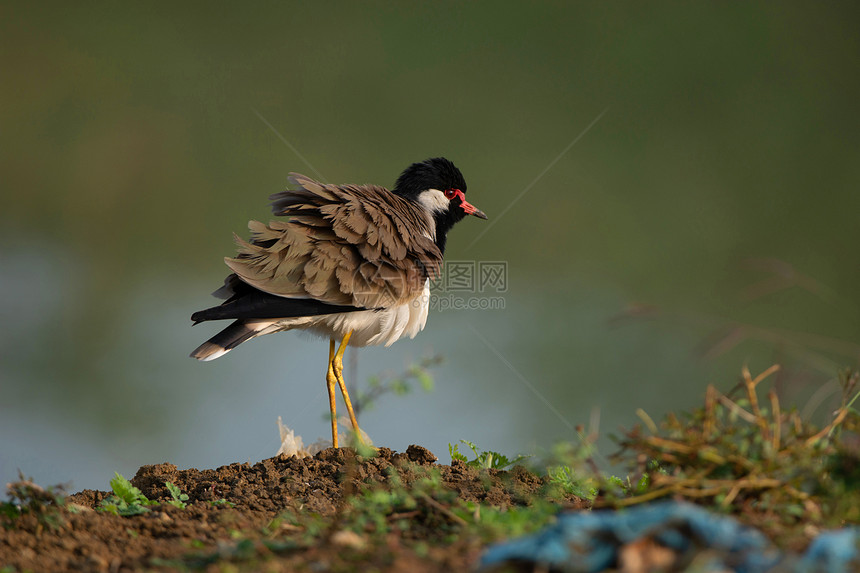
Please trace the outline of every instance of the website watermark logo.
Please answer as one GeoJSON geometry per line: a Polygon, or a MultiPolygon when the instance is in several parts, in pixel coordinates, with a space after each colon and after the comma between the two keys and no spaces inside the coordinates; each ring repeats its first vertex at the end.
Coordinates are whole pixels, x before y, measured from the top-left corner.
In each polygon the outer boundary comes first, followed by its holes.
{"type": "Polygon", "coordinates": [[[502,295],[508,291],[508,261],[490,261],[458,260],[445,262],[439,277],[430,283],[431,293],[429,304],[431,309],[439,311],[454,310],[501,310],[505,308],[505,299],[502,295]]]}

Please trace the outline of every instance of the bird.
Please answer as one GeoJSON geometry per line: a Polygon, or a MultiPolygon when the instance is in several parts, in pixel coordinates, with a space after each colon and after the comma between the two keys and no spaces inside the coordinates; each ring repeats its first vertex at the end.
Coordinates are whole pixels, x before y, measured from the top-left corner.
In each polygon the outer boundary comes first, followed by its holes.
{"type": "Polygon", "coordinates": [[[326,184],[297,173],[288,174],[292,188],[270,195],[272,214],[283,218],[264,223],[249,220],[250,241],[233,234],[238,248],[238,256],[223,259],[232,272],[212,295],[225,301],[221,304],[191,314],[192,323],[233,319],[232,323],[195,349],[190,356],[201,361],[210,361],[220,357],[252,338],[288,330],[301,330],[329,338],[329,356],[326,377],[330,410],[333,447],[338,448],[335,385],[339,386],[355,435],[361,435],[343,377],[343,355],[348,343],[356,347],[391,344],[404,337],[414,338],[426,325],[430,303],[430,282],[440,278],[448,232],[468,215],[487,220],[487,214],[466,201],[467,184],[461,172],[448,158],[436,157],[411,164],[398,177],[392,190],[376,185],[326,184]],[[341,341],[335,352],[335,340],[341,341]]]}

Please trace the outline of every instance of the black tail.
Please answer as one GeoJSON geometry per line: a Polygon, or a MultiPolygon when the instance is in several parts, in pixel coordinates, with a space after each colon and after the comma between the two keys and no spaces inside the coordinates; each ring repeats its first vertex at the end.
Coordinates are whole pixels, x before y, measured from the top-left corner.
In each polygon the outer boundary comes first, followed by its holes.
{"type": "Polygon", "coordinates": [[[201,345],[190,356],[203,361],[214,360],[249,339],[272,331],[267,329],[280,319],[314,316],[356,311],[365,309],[353,306],[328,304],[314,299],[291,298],[273,295],[259,290],[241,281],[234,273],[227,277],[224,285],[213,294],[217,297],[227,299],[221,305],[195,312],[191,317],[195,324],[212,320],[236,319],[232,324],[201,345]]]}
{"type": "Polygon", "coordinates": [[[240,344],[256,336],[263,330],[272,324],[272,322],[261,321],[247,322],[241,320],[237,320],[201,345],[191,353],[191,357],[203,361],[208,361],[216,359],[240,344]]]}
{"type": "Polygon", "coordinates": [[[353,306],[330,304],[309,298],[292,298],[274,295],[259,290],[241,281],[236,275],[232,273],[225,281],[225,285],[212,294],[217,297],[227,299],[220,305],[195,312],[191,317],[195,324],[206,321],[229,319],[258,319],[304,317],[356,311],[366,309],[353,306]]]}

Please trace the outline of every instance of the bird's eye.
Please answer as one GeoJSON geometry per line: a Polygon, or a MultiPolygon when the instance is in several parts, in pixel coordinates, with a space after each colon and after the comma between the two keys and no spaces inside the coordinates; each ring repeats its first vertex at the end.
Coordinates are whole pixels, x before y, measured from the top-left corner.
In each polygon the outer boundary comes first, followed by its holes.
{"type": "Polygon", "coordinates": [[[444,191],[444,193],[445,197],[450,200],[454,198],[457,194],[459,190],[457,189],[448,189],[444,191]]]}

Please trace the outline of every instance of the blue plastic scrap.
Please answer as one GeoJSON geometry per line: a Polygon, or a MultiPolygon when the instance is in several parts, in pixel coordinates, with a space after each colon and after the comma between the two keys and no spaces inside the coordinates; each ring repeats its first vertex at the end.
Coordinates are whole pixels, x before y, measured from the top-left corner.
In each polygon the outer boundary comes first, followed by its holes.
{"type": "Polygon", "coordinates": [[[858,550],[860,528],[854,527],[824,533],[818,536],[803,556],[784,554],[774,547],[758,530],[742,525],[733,518],[714,514],[699,506],[682,502],[660,502],[621,510],[605,510],[562,514],[554,524],[535,534],[492,546],[484,554],[481,565],[485,567],[512,562],[532,564],[567,573],[597,573],[618,566],[622,548],[638,541],[649,540],[672,551],[678,558],[672,570],[680,570],[696,556],[707,550],[708,562],[696,562],[695,570],[705,572],[762,573],[780,571],[799,573],[846,573],[860,570],[860,554],[858,550]]]}

